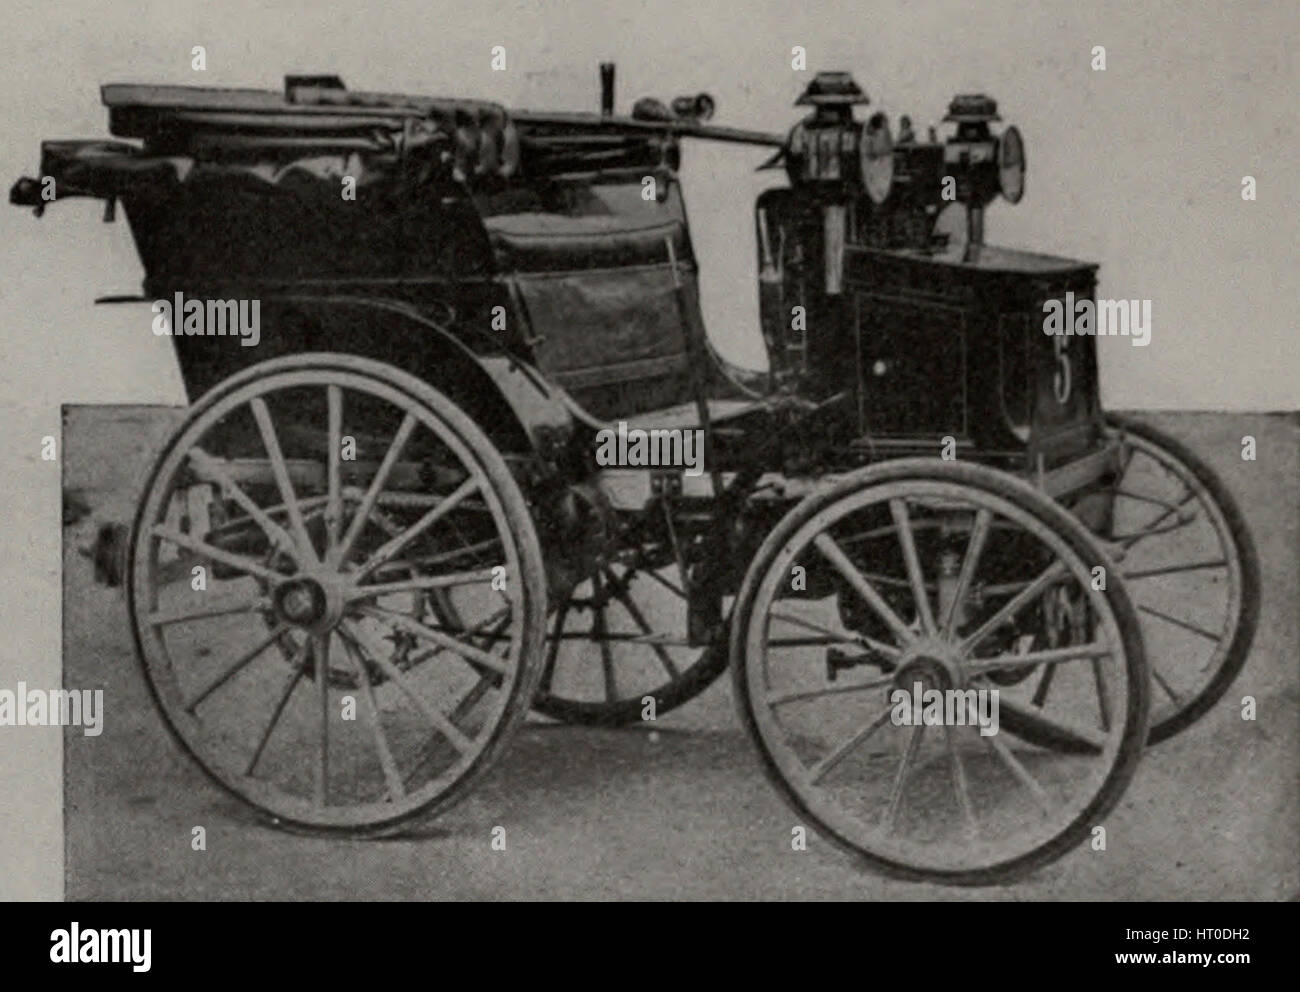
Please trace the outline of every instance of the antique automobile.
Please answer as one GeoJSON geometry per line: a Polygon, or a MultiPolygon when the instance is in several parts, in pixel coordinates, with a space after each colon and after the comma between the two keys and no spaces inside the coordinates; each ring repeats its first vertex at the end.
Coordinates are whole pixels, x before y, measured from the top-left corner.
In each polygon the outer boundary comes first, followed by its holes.
{"type": "Polygon", "coordinates": [[[800,818],[884,873],[965,885],[1019,878],[1089,838],[1128,786],[1144,747],[1189,726],[1219,699],[1244,663],[1256,624],[1259,576],[1250,536],[1226,488],[1194,454],[1158,431],[1101,409],[1094,338],[1044,334],[1044,303],[1094,298],[1097,265],[984,244],[984,210],[1025,194],[1025,145],[986,95],[956,96],[940,133],[854,111],[869,99],[847,73],[818,73],[797,101],[809,114],[784,135],[716,126],[709,96],[639,101],[629,117],[614,114],[613,66],[603,67],[600,113],[515,112],[489,102],[352,92],[335,77],[289,77],[283,92],[105,85],[112,140],[45,141],[38,177],[17,181],[10,201],[42,211],[51,200],[86,196],[123,207],[146,273],[141,301],[177,301],[169,332],[192,405],[150,468],[125,545],[124,591],[143,675],[173,737],[216,783],[287,829],[342,835],[384,834],[464,798],[532,709],[561,722],[612,726],[657,718],[706,689],[729,665],[738,709],[767,774],[800,818]],[[737,243],[755,254],[760,327],[712,328],[713,335],[762,335],[769,366],[744,370],[718,354],[701,317],[699,273],[679,172],[683,147],[699,140],[768,147],[771,182],[737,243]],[[610,431],[701,432],[704,466],[600,463],[595,454],[610,431]],[[911,719],[894,704],[899,692],[946,700],[946,720],[911,719]],[[229,335],[252,300],[261,308],[257,347],[229,335]],[[996,725],[976,721],[985,699],[997,706],[996,725]]]}

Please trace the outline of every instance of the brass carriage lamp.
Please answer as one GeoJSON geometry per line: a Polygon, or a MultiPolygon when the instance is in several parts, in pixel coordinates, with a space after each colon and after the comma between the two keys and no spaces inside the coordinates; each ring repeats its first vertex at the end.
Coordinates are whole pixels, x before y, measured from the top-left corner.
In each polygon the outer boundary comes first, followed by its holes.
{"type": "Polygon", "coordinates": [[[1001,120],[995,100],[984,94],[958,94],[952,100],[944,120],[957,123],[957,130],[944,146],[944,168],[957,182],[956,198],[966,206],[968,236],[965,255],[966,262],[973,259],[984,239],[984,209],[1000,192],[1010,203],[1017,203],[1022,198],[1025,160],[1023,144],[1018,129],[1009,125],[1000,137],[992,133],[988,123],[1001,120]]]}
{"type": "Polygon", "coordinates": [[[794,127],[787,142],[786,164],[792,183],[821,189],[822,194],[823,242],[826,294],[835,295],[842,291],[843,260],[846,231],[846,205],[851,196],[849,184],[862,174],[861,153],[867,144],[853,116],[853,106],[870,103],[869,98],[847,72],[818,72],[796,101],[794,106],[813,106],[813,113],[794,127]]]}

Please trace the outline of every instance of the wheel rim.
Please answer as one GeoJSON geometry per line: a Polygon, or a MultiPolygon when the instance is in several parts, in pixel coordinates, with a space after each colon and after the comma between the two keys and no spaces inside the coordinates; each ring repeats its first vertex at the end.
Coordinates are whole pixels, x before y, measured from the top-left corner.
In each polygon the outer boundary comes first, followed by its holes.
{"type": "Polygon", "coordinates": [[[1115,607],[1123,592],[1088,596],[1090,571],[1100,557],[1078,550],[1092,545],[1080,527],[1069,544],[1041,518],[1002,496],[951,482],[913,479],[878,484],[841,497],[817,511],[774,549],[746,607],[738,682],[754,735],[786,798],[834,838],[895,873],[953,881],[991,880],[1054,857],[1076,841],[1112,806],[1129,777],[1145,734],[1147,695],[1140,643],[1127,640],[1115,607]],[[929,591],[913,521],[927,512],[958,510],[969,522],[959,581],[975,588],[987,563],[1002,556],[995,534],[1010,523],[1045,556],[1046,565],[1021,582],[987,583],[1011,587],[964,617],[929,591]],[[1076,754],[1057,754],[1006,741],[1004,732],[983,737],[971,726],[895,726],[888,693],[926,671],[922,687],[998,688],[1003,732],[1016,722],[1071,740],[1076,754]],[[1092,611],[1087,631],[1054,647],[1038,642],[985,657],[996,617],[1032,613],[1047,591],[1072,591],[1092,611]],[[777,599],[778,589],[790,585],[793,565],[825,562],[844,578],[879,623],[871,633],[809,617],[805,604],[777,599]],[[894,522],[893,551],[908,610],[893,609],[900,597],[866,575],[881,568],[878,546],[864,566],[865,546],[854,556],[842,550],[853,529],[877,529],[881,514],[894,522]],[[881,666],[860,665],[832,687],[817,651],[834,646],[873,656],[881,666]],[[991,673],[1038,669],[1057,673],[1046,695],[1034,677],[1007,686],[990,683],[991,673]],[[939,663],[928,670],[917,661],[931,656],[939,663]]]}
{"type": "Polygon", "coordinates": [[[710,651],[688,644],[686,628],[686,597],[678,569],[671,565],[659,568],[614,562],[600,567],[592,576],[579,584],[551,615],[535,710],[566,722],[609,725],[630,723],[645,718],[649,699],[654,700],[654,719],[707,687],[725,667],[725,652],[720,652],[715,665],[710,651]]]}
{"type": "Polygon", "coordinates": [[[1184,460],[1152,439],[1136,433],[1124,433],[1127,459],[1118,483],[1108,538],[1121,556],[1120,567],[1141,620],[1152,676],[1152,741],[1163,739],[1193,720],[1219,697],[1243,660],[1249,637],[1242,641],[1246,619],[1244,551],[1221,504],[1184,460]]]}
{"type": "Polygon", "coordinates": [[[331,367],[267,373],[203,401],[163,453],[139,511],[132,548],[131,609],[146,676],[167,721],[191,755],[223,786],[278,819],[313,828],[358,828],[392,823],[451,798],[456,785],[482,769],[511,725],[511,702],[528,676],[530,594],[520,560],[527,539],[509,519],[496,486],[464,437],[426,402],[380,375],[331,367]],[[172,494],[192,490],[198,477],[236,517],[203,535],[167,526],[172,494]],[[471,623],[458,631],[423,622],[426,593],[434,589],[464,601],[471,623]],[[193,590],[190,572],[169,583],[168,548],[207,568],[207,589],[193,590]],[[301,429],[310,408],[325,425],[324,450],[301,429]],[[240,481],[257,444],[262,448],[257,481],[240,481]],[[355,464],[342,451],[345,436],[360,442],[355,464]],[[424,468],[425,477],[413,478],[406,452],[424,468]],[[414,661],[410,641],[434,652],[414,661]],[[363,432],[378,423],[389,431],[363,432]],[[504,591],[491,583],[503,575],[504,591]]]}

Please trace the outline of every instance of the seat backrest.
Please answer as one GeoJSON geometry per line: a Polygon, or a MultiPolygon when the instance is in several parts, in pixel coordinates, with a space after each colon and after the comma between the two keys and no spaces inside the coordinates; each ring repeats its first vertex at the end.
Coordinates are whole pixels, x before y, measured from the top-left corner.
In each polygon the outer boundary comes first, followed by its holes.
{"type": "Polygon", "coordinates": [[[540,366],[595,417],[609,419],[675,405],[691,397],[686,333],[704,336],[695,267],[681,194],[673,181],[663,199],[643,199],[641,182],[578,184],[551,191],[546,201],[516,203],[507,211],[483,217],[499,271],[509,279],[526,316],[540,366]],[[675,295],[669,240],[686,297],[685,327],[675,295]]]}

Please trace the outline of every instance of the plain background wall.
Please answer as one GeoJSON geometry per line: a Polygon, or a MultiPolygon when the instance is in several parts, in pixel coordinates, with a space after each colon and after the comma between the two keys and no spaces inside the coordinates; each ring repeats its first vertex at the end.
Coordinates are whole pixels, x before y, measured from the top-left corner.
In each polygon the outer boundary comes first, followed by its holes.
{"type": "MultiPolygon", "coordinates": [[[[42,3],[19,3],[7,21],[7,93],[0,110],[0,180],[34,172],[42,138],[107,136],[99,84],[116,81],[280,88],[284,72],[338,72],[352,88],[486,96],[514,106],[596,109],[598,61],[616,61],[619,110],[627,113],[634,99],[707,90],[718,100],[718,123],[782,131],[801,114],[790,105],[817,68],[848,69],[892,120],[908,112],[919,127],[939,121],[953,92],[981,90],[998,99],[1004,118],[1024,131],[1029,167],[1026,198],[1016,208],[1000,201],[989,211],[987,240],[1099,261],[1102,296],[1153,300],[1153,341],[1143,350],[1122,339],[1101,341],[1105,402],[1116,407],[1273,409],[1300,405],[1292,343],[1296,320],[1294,177],[1297,5],[1290,3],[956,0],[811,3],[575,0],[510,3],[394,0],[376,5],[255,2],[42,3]],[[810,72],[791,71],[791,47],[806,47],[810,72]],[[1259,200],[1240,199],[1242,175],[1256,176],[1259,200]],[[490,71],[490,47],[507,50],[507,71],[490,71]],[[207,48],[207,72],[189,68],[194,44],[207,48]],[[1106,47],[1106,71],[1090,69],[1092,46],[1106,47]]],[[[149,335],[141,308],[91,308],[99,292],[139,292],[140,271],[125,223],[101,226],[97,202],[56,205],[41,223],[17,209],[0,210],[7,330],[19,360],[0,371],[0,398],[18,382],[56,384],[59,399],[180,400],[170,342],[149,335]]],[[[752,174],[765,150],[690,143],[685,150],[684,181],[704,273],[706,317],[713,335],[732,356],[758,364],[752,211],[753,196],[781,173],[752,174]]]]}
{"type": "MultiPolygon", "coordinates": [[[[801,115],[790,106],[817,69],[850,69],[880,110],[911,115],[919,128],[938,121],[954,92],[987,91],[1025,135],[1029,172],[1021,205],[996,204],[988,216],[987,240],[1101,262],[1101,296],[1153,300],[1153,342],[1142,350],[1119,338],[1100,341],[1104,402],[1112,407],[1266,409],[1300,407],[1295,348],[1295,197],[1296,3],[979,0],[808,2],[562,0],[503,3],[390,0],[376,4],[163,0],[139,3],[10,0],[0,45],[6,79],[0,114],[0,181],[35,174],[40,139],[108,136],[97,87],[108,81],[280,88],[285,72],[336,72],[353,88],[489,97],[513,106],[596,109],[598,61],[617,61],[618,110],[627,112],[635,98],[710,91],[718,103],[717,123],[781,131],[801,115]],[[507,47],[507,71],[490,71],[491,46],[507,47]],[[793,45],[807,48],[809,72],[791,71],[793,45]],[[190,70],[192,46],[206,46],[207,72],[190,70]],[[1258,179],[1257,202],[1239,196],[1244,174],[1258,179]],[[1107,71],[1090,69],[1093,45],[1106,48],[1107,71]]],[[[0,533],[0,629],[10,632],[0,653],[0,684],[59,685],[59,466],[39,460],[40,437],[59,434],[59,402],[183,402],[169,341],[151,335],[147,307],[92,307],[97,294],[139,292],[141,273],[125,222],[102,226],[99,203],[55,204],[40,222],[24,211],[0,208],[0,409],[6,428],[0,495],[15,515],[0,533]]],[[[775,180],[752,172],[763,151],[686,147],[684,177],[703,273],[706,319],[721,348],[738,360],[756,362],[757,318],[751,212],[754,195],[775,180]]],[[[62,888],[59,730],[0,732],[0,897],[57,897],[62,888]]]]}

